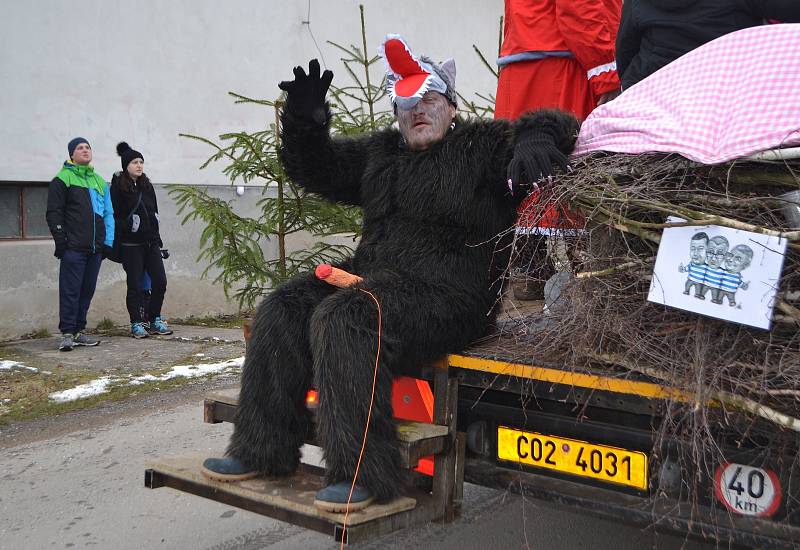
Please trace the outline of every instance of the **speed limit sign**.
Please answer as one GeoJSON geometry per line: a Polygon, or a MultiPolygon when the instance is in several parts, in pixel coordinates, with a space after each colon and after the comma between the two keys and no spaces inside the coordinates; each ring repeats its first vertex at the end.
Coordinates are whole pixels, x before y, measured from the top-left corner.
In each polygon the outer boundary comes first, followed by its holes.
{"type": "Polygon", "coordinates": [[[772,470],[736,463],[726,463],[717,468],[715,476],[715,492],[717,497],[728,509],[741,515],[761,517],[773,515],[780,505],[782,495],[779,481],[776,474],[772,470]]]}

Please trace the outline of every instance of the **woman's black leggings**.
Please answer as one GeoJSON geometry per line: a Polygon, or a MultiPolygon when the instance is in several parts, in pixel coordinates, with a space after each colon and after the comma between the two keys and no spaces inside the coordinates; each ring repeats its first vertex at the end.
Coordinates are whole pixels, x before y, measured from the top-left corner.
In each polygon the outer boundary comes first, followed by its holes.
{"type": "Polygon", "coordinates": [[[143,271],[147,271],[151,277],[152,285],[152,292],[149,303],[148,319],[152,320],[160,316],[167,283],[165,271],[160,250],[156,243],[127,246],[123,244],[122,249],[122,264],[127,276],[127,287],[126,304],[131,323],[142,322],[140,310],[145,297],[141,287],[143,271]]]}

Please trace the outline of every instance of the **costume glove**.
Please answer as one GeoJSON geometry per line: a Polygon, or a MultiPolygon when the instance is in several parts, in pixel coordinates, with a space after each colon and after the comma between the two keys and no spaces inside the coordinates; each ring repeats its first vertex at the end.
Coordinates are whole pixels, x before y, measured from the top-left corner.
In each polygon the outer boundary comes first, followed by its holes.
{"type": "Polygon", "coordinates": [[[553,137],[545,132],[530,131],[520,136],[515,146],[513,157],[507,168],[507,177],[509,181],[509,186],[513,194],[513,187],[521,187],[527,189],[531,187],[538,188],[537,182],[553,174],[554,165],[559,167],[564,171],[568,170],[567,156],[556,146],[553,137]]]}
{"type": "Polygon", "coordinates": [[[325,102],[326,95],[334,74],[329,70],[325,70],[320,77],[320,66],[318,60],[314,59],[309,62],[308,74],[299,66],[294,68],[294,80],[280,82],[278,86],[287,93],[286,109],[296,115],[323,126],[327,120],[327,112],[325,102]]]}

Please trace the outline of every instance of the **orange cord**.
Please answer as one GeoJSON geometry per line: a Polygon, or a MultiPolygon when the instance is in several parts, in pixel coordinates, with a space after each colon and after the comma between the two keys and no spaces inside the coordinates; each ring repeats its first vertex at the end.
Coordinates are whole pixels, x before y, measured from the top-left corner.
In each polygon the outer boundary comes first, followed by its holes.
{"type": "Polygon", "coordinates": [[[356,483],[366,444],[367,436],[371,418],[371,413],[373,408],[381,347],[381,339],[382,319],[380,303],[372,293],[364,289],[359,288],[358,290],[370,296],[377,306],[378,316],[378,343],[375,364],[369,408],[362,443],[357,462],[354,476],[348,497],[346,508],[345,517],[343,523],[341,544],[340,548],[343,550],[347,534],[346,528],[352,496],[356,483]]]}

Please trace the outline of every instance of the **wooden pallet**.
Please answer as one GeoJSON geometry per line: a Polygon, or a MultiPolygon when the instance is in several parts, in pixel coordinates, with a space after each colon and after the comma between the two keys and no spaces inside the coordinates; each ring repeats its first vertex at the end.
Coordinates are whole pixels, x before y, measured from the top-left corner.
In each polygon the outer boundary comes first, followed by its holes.
{"type": "MultiPolygon", "coordinates": [[[[315,507],[313,503],[315,494],[322,486],[322,469],[305,466],[293,476],[273,479],[259,478],[237,482],[222,482],[211,480],[201,474],[201,466],[205,455],[194,454],[185,456],[168,457],[150,461],[146,464],[145,483],[147,488],[169,487],[281,520],[326,534],[330,534],[340,541],[344,530],[344,514],[325,512],[315,507]]],[[[410,489],[404,495],[387,503],[371,505],[361,511],[350,513],[347,518],[346,540],[350,542],[387,533],[419,522],[420,516],[428,515],[437,508],[432,495],[410,489]]]]}
{"type": "MultiPolygon", "coordinates": [[[[420,457],[434,455],[434,474],[427,491],[410,485],[402,487],[402,496],[388,503],[373,504],[361,511],[350,514],[344,528],[344,515],[320,511],[313,505],[314,495],[321,487],[322,468],[304,464],[292,477],[271,479],[261,478],[232,483],[218,482],[207,478],[200,473],[203,457],[197,455],[165,458],[148,462],[145,472],[145,484],[147,488],[169,487],[204,497],[321,532],[332,534],[337,541],[353,542],[389,533],[396,530],[437,520],[450,522],[458,515],[463,492],[465,436],[456,433],[457,379],[450,378],[447,363],[444,359],[434,367],[434,423],[399,422],[397,431],[402,464],[405,469],[415,468],[420,457]]],[[[238,390],[210,394],[204,402],[204,421],[212,423],[232,421],[238,404],[238,390]]]]}

